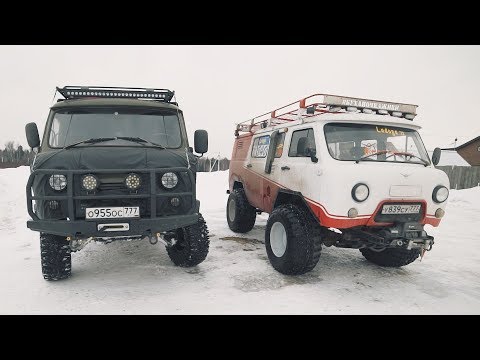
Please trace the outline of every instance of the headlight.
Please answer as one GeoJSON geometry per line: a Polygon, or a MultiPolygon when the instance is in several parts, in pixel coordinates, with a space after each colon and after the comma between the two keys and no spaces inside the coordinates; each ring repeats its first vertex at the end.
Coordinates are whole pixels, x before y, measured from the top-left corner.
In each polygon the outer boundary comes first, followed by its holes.
{"type": "Polygon", "coordinates": [[[443,186],[440,185],[435,187],[432,194],[432,199],[437,203],[441,203],[448,199],[449,194],[449,190],[444,186],[443,186]]]}
{"type": "Polygon", "coordinates": [[[60,191],[65,189],[67,185],[67,180],[65,176],[66,175],[62,175],[54,174],[56,175],[51,175],[49,179],[49,184],[53,190],[60,191]]]}
{"type": "Polygon", "coordinates": [[[366,200],[368,198],[369,194],[369,189],[367,185],[362,183],[360,183],[355,185],[352,189],[351,194],[353,199],[358,202],[362,202],[366,200]]]}
{"type": "Polygon", "coordinates": [[[176,174],[171,172],[169,172],[162,175],[161,180],[163,186],[168,189],[172,189],[173,188],[177,185],[178,181],[178,178],[176,174]]]}
{"type": "Polygon", "coordinates": [[[125,179],[125,184],[129,189],[134,190],[138,189],[141,185],[141,177],[137,174],[133,173],[129,173],[125,179]]]}
{"type": "Polygon", "coordinates": [[[98,182],[97,178],[93,175],[91,174],[87,174],[89,175],[84,175],[82,178],[82,185],[85,190],[90,191],[95,190],[98,186],[98,182]]]}

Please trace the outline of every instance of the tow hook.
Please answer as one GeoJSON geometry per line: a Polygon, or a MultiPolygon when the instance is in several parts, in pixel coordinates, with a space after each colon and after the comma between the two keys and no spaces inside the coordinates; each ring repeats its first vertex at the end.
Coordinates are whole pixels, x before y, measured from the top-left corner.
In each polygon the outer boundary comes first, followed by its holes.
{"type": "Polygon", "coordinates": [[[434,242],[434,240],[425,240],[425,243],[423,247],[422,246],[420,261],[421,262],[426,252],[431,250],[433,246],[434,242]]]}
{"type": "Polygon", "coordinates": [[[175,243],[174,239],[171,239],[173,240],[169,242],[165,240],[161,233],[158,232],[154,235],[152,235],[148,236],[148,241],[149,239],[150,244],[154,245],[158,243],[159,242],[163,243],[166,247],[170,247],[174,245],[175,243]]]}

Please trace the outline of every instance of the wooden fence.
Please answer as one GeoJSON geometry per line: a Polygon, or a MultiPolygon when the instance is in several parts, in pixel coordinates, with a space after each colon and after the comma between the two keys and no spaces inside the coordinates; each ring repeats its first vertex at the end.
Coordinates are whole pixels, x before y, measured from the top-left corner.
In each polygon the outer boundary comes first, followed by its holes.
{"type": "Polygon", "coordinates": [[[437,166],[436,168],[444,171],[448,175],[450,182],[450,189],[463,189],[475,187],[480,185],[480,166],[437,166]]]}

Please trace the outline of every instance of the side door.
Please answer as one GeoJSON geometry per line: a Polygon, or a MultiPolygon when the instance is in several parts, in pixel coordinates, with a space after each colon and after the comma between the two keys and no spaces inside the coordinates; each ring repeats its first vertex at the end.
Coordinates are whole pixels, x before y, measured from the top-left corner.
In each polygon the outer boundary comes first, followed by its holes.
{"type": "Polygon", "coordinates": [[[309,126],[307,127],[288,132],[288,140],[284,149],[282,159],[279,170],[278,181],[282,186],[290,190],[304,193],[309,192],[305,187],[309,185],[308,177],[312,177],[315,171],[316,162],[313,162],[310,154],[312,150],[316,151],[315,133],[313,127],[309,126]]]}
{"type": "Polygon", "coordinates": [[[246,180],[244,184],[245,193],[251,205],[258,208],[263,208],[263,182],[265,165],[270,143],[270,134],[260,134],[253,137],[250,153],[245,165],[246,180]]]}
{"type": "Polygon", "coordinates": [[[273,132],[271,135],[269,153],[267,156],[266,165],[264,170],[263,189],[263,210],[267,212],[271,212],[273,208],[273,204],[277,196],[279,190],[282,186],[279,182],[282,169],[286,156],[286,150],[284,153],[284,147],[286,135],[287,133],[286,128],[273,132]]]}

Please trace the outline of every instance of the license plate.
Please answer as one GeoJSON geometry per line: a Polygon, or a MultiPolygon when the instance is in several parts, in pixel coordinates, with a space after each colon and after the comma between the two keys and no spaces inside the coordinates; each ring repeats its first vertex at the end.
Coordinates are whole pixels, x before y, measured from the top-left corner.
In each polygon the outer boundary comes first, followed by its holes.
{"type": "Polygon", "coordinates": [[[392,204],[388,205],[383,205],[382,212],[380,213],[385,214],[415,214],[420,212],[421,207],[422,206],[417,204],[413,205],[395,205],[392,204]]]}
{"type": "Polygon", "coordinates": [[[86,208],[86,219],[100,219],[121,218],[137,218],[140,216],[139,211],[139,207],[97,207],[95,208],[86,208]]]}

